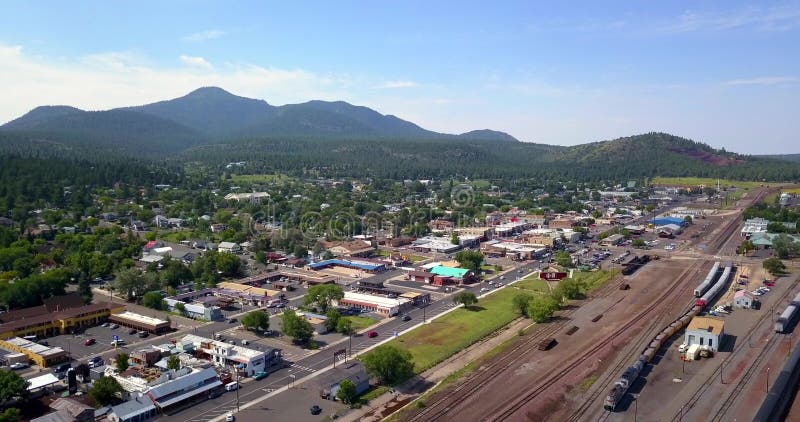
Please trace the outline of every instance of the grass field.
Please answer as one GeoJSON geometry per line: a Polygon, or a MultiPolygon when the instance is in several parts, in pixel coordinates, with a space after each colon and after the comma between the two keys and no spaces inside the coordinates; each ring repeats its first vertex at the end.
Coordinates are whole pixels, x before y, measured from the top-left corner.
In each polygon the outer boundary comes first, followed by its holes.
{"type": "Polygon", "coordinates": [[[601,271],[585,272],[574,271],[573,278],[584,282],[588,293],[601,287],[621,272],[618,270],[599,270],[601,271]]]}
{"type": "Polygon", "coordinates": [[[536,276],[531,276],[513,284],[513,287],[524,290],[529,292],[540,293],[547,293],[551,291],[546,281],[541,279],[536,276]]]}
{"type": "Polygon", "coordinates": [[[458,309],[395,339],[390,344],[406,349],[411,353],[414,359],[416,373],[420,373],[473,344],[482,338],[508,324],[519,316],[512,308],[511,301],[514,295],[519,292],[515,289],[503,289],[480,300],[474,309],[458,309]]]}
{"type": "MultiPolygon", "coordinates": [[[[683,177],[656,177],[651,180],[651,184],[660,184],[682,186],[692,187],[693,186],[706,186],[717,187],[718,179],[711,178],[683,177]]],[[[752,181],[739,181],[724,179],[719,179],[719,181],[720,187],[733,186],[739,189],[747,190],[763,186],[767,186],[771,184],[767,183],[752,181]]]]}
{"type": "Polygon", "coordinates": [[[232,175],[231,178],[232,181],[238,183],[269,183],[286,182],[292,179],[288,176],[279,174],[254,174],[250,175],[232,175]]]}
{"type": "Polygon", "coordinates": [[[372,318],[359,316],[348,316],[347,318],[351,320],[353,329],[357,331],[371,326],[377,323],[378,321],[372,318]]]}

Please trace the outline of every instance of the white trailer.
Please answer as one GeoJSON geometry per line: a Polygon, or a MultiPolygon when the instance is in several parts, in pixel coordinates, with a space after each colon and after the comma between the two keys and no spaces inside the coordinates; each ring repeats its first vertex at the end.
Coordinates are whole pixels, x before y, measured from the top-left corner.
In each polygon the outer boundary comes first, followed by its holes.
{"type": "Polygon", "coordinates": [[[700,348],[701,346],[698,344],[692,344],[688,349],[686,353],[685,358],[687,360],[695,360],[699,358],[700,348]]]}

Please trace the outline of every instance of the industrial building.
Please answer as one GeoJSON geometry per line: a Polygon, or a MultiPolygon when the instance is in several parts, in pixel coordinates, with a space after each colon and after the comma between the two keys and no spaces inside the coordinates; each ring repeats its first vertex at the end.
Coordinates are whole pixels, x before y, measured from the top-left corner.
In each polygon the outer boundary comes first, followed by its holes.
{"type": "Polygon", "coordinates": [[[724,321],[720,319],[711,317],[698,317],[693,317],[686,330],[684,343],[688,346],[696,344],[703,346],[707,346],[713,350],[717,351],[724,336],[724,321]]]}
{"type": "Polygon", "coordinates": [[[339,365],[315,378],[310,381],[319,391],[320,397],[330,400],[335,400],[339,389],[339,384],[345,380],[350,380],[355,386],[357,395],[361,394],[369,389],[369,376],[365,368],[361,362],[354,360],[339,365]]]}
{"type": "Polygon", "coordinates": [[[312,270],[319,270],[330,267],[339,266],[346,268],[358,270],[373,273],[378,273],[386,270],[386,263],[382,261],[363,259],[331,259],[309,264],[308,268],[312,270]]]}

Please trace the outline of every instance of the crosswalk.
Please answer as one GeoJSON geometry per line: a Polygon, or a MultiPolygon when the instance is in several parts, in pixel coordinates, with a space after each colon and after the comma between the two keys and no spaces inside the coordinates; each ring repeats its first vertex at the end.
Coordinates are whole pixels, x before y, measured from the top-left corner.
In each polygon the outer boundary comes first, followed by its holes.
{"type": "Polygon", "coordinates": [[[294,368],[309,372],[313,372],[317,371],[315,369],[304,366],[294,363],[293,363],[289,366],[292,368],[294,368]]]}

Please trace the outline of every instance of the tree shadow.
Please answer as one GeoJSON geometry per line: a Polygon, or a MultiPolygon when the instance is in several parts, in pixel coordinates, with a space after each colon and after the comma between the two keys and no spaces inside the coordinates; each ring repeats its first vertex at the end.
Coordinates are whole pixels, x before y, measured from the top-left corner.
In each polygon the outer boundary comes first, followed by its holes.
{"type": "Polygon", "coordinates": [[[486,310],[484,307],[476,305],[472,305],[464,308],[466,309],[473,312],[478,312],[486,310]]]}

